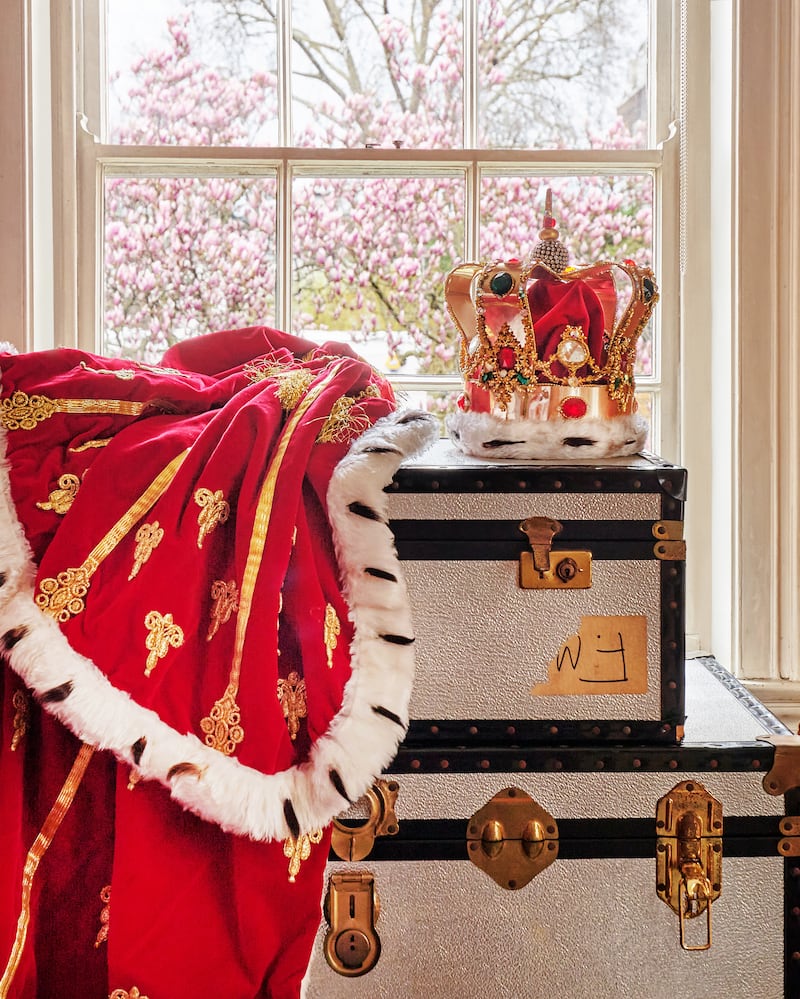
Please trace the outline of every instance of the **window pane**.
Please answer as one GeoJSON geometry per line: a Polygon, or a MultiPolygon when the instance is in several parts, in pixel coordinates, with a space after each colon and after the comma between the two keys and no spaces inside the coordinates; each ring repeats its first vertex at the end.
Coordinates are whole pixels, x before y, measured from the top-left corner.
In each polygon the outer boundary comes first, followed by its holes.
{"type": "Polygon", "coordinates": [[[275,24],[258,2],[251,5],[250,17],[227,16],[226,5],[218,0],[108,0],[107,37],[109,142],[126,144],[219,145],[276,145],[278,136],[275,24]]]}
{"type": "Polygon", "coordinates": [[[643,446],[643,450],[651,450],[658,453],[660,449],[660,427],[659,398],[656,393],[638,390],[635,395],[638,406],[638,412],[646,421],[649,429],[648,436],[643,446]]]}
{"type": "Polygon", "coordinates": [[[113,356],[131,357],[154,364],[168,346],[187,337],[211,331],[257,324],[275,324],[276,183],[274,178],[116,177],[105,180],[104,315],[103,352],[113,356]]]}
{"type": "Polygon", "coordinates": [[[629,148],[643,145],[647,135],[649,2],[643,0],[478,0],[479,118],[480,146],[510,148],[629,148]]]}
{"type": "Polygon", "coordinates": [[[293,328],[295,332],[324,331],[331,339],[347,340],[376,367],[405,374],[455,372],[457,368],[457,334],[446,313],[443,292],[444,275],[464,256],[464,177],[422,176],[414,177],[377,176],[296,179],[293,188],[293,328]]]}
{"type": "Polygon", "coordinates": [[[462,0],[421,0],[413,5],[404,0],[341,0],[333,4],[317,0],[293,0],[292,92],[295,144],[301,146],[355,148],[370,144],[389,147],[398,143],[407,148],[453,148],[463,145],[462,34],[462,0]]]}
{"type": "MultiPolygon", "coordinates": [[[[632,259],[641,266],[652,266],[653,178],[648,174],[598,174],[586,176],[557,176],[553,177],[484,175],[481,184],[481,222],[480,255],[483,260],[518,258],[523,259],[533,250],[543,218],[546,191],[551,188],[553,196],[553,213],[556,218],[561,240],[570,252],[570,266],[584,266],[603,260],[632,259]]],[[[651,320],[640,338],[635,371],[638,376],[654,375],[655,323],[651,320]]]]}

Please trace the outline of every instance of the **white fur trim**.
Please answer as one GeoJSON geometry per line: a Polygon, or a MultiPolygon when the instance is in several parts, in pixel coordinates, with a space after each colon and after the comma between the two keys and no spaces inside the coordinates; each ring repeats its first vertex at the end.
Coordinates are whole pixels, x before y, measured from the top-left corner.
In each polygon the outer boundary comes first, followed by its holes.
{"type": "MultiPolygon", "coordinates": [[[[38,698],[59,687],[66,697],[43,705],[79,738],[134,766],[133,745],[147,740],[136,768],[143,778],[159,780],[182,806],[228,831],[262,841],[285,838],[291,833],[284,812],[288,800],[302,834],[325,825],[347,805],[334,786],[329,773],[335,769],[352,801],[362,795],[395,754],[408,722],[408,709],[414,669],[413,645],[396,644],[380,636],[413,637],[408,597],[388,524],[385,490],[401,460],[427,448],[436,436],[435,419],[423,413],[399,412],[382,419],[360,437],[334,471],[328,492],[329,515],[345,594],[355,630],[351,651],[352,674],[345,688],[342,707],[323,736],[313,745],[308,762],[272,775],[263,774],[208,747],[192,734],[181,734],[111,683],[93,663],[73,650],[55,622],[33,603],[33,570],[29,550],[13,506],[5,460],[0,466],[0,569],[6,580],[0,588],[0,643],[11,666],[38,698]],[[195,764],[197,772],[168,777],[172,768],[183,763],[195,764]],[[370,508],[380,519],[370,520],[349,508],[354,503],[370,508]],[[393,575],[396,582],[363,572],[369,566],[393,575]],[[374,710],[377,706],[398,717],[401,724],[374,710]]],[[[0,441],[5,455],[5,432],[0,430],[0,441]]]]}
{"type": "Polygon", "coordinates": [[[603,419],[592,417],[558,420],[502,420],[490,414],[459,411],[447,417],[446,426],[455,446],[464,453],[485,458],[498,458],[527,460],[578,459],[599,459],[636,454],[644,447],[648,430],[646,419],[637,414],[620,415],[603,419]]]}

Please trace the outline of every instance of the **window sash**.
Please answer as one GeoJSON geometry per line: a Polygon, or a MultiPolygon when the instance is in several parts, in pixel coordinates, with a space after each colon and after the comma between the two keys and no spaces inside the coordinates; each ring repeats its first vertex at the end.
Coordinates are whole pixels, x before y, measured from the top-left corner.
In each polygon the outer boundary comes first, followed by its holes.
{"type": "MultiPolygon", "coordinates": [[[[466,182],[465,259],[479,259],[479,193],[482,177],[501,174],[588,175],[599,173],[649,173],[653,179],[653,266],[662,293],[655,315],[658,335],[652,375],[637,377],[637,385],[654,395],[653,447],[669,454],[678,454],[679,356],[677,301],[679,180],[677,140],[670,128],[676,98],[673,89],[676,60],[673,25],[675,0],[652,0],[650,82],[649,148],[626,150],[477,150],[472,148],[435,150],[369,148],[345,149],[246,147],[140,146],[106,144],[88,130],[91,121],[103,135],[106,115],[103,103],[104,59],[104,0],[74,0],[82,44],[78,99],[86,113],[76,130],[78,173],[77,209],[74,222],[77,297],[75,342],[87,350],[99,350],[103,307],[103,193],[107,176],[278,176],[277,223],[276,326],[291,329],[292,249],[291,189],[294,178],[316,176],[391,175],[461,173],[466,182]]],[[[291,44],[290,0],[278,0],[278,51],[279,81],[289,79],[291,44]]],[[[476,133],[475,71],[465,70],[465,141],[473,141],[476,133]]],[[[465,56],[467,63],[474,55],[475,0],[464,0],[465,56]]],[[[286,86],[279,85],[282,139],[291,135],[291,97],[286,86]]],[[[390,376],[400,391],[422,390],[428,379],[398,374],[390,376]]],[[[438,388],[459,387],[459,377],[436,376],[438,388]]],[[[538,216],[535,206],[531,212],[532,231],[538,216]]]]}

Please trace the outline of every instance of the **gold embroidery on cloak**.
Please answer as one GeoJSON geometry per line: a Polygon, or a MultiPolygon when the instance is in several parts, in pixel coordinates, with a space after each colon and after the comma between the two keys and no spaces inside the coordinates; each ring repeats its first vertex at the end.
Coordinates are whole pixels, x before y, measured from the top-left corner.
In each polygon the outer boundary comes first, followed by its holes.
{"type": "Polygon", "coordinates": [[[212,605],[210,613],[211,621],[206,637],[207,641],[211,640],[218,631],[220,626],[228,622],[233,612],[238,609],[238,590],[235,580],[226,581],[222,580],[215,580],[212,584],[211,589],[212,605]]]}
{"type": "Polygon", "coordinates": [[[133,986],[130,991],[123,989],[114,989],[109,995],[108,999],[148,999],[148,997],[140,993],[138,987],[133,986]]]}
{"type": "Polygon", "coordinates": [[[99,948],[101,944],[108,939],[110,914],[111,885],[105,885],[100,892],[100,897],[103,904],[100,913],[99,919],[101,924],[95,940],[94,947],[99,948]]]}
{"type": "Polygon", "coordinates": [[[136,374],[135,370],[124,368],[117,369],[97,368],[93,368],[83,361],[80,361],[80,367],[84,370],[96,373],[112,375],[121,380],[132,380],[136,374]]]}
{"type": "Polygon", "coordinates": [[[0,423],[8,430],[33,430],[40,423],[58,413],[83,414],[106,414],[138,416],[148,404],[143,402],[109,399],[77,399],[51,398],[41,395],[30,395],[18,389],[9,397],[0,401],[0,423]]]}
{"type": "Polygon", "coordinates": [[[139,368],[158,374],[167,374],[191,379],[195,373],[188,371],[170,367],[164,367],[155,365],[151,365],[144,362],[136,361],[139,368]]]}
{"type": "Polygon", "coordinates": [[[221,698],[217,700],[211,710],[209,715],[201,720],[200,726],[205,735],[206,744],[228,756],[233,755],[239,743],[243,741],[244,731],[241,725],[241,711],[235,700],[239,689],[230,684],[221,698]]]}
{"type": "Polygon", "coordinates": [[[149,632],[145,642],[146,647],[149,651],[144,671],[146,676],[150,676],[158,661],[166,656],[170,648],[178,648],[184,644],[184,631],[179,625],[175,624],[171,612],[163,615],[156,611],[151,611],[146,615],[144,623],[149,632]]]}
{"type": "Polygon", "coordinates": [[[314,372],[304,369],[299,369],[288,363],[282,364],[274,363],[246,365],[245,372],[251,382],[273,379],[276,384],[276,393],[283,409],[289,411],[295,409],[313,382],[316,376],[314,372]]]}
{"type": "Polygon", "coordinates": [[[194,494],[195,501],[201,508],[198,518],[199,531],[197,541],[197,549],[202,549],[204,540],[219,524],[227,522],[230,512],[230,504],[224,499],[222,490],[213,491],[200,487],[194,494]]]}
{"type": "Polygon", "coordinates": [[[305,370],[297,370],[273,375],[277,384],[277,395],[283,409],[288,411],[294,410],[307,392],[315,377],[313,372],[305,370]]]}
{"type": "Polygon", "coordinates": [[[346,443],[353,437],[363,433],[370,425],[370,418],[364,412],[354,413],[352,408],[366,398],[379,396],[378,390],[373,385],[369,387],[356,397],[343,396],[336,400],[317,438],[320,443],[328,443],[333,442],[346,443]]]}
{"type": "Polygon", "coordinates": [[[341,625],[335,610],[331,604],[326,604],[323,632],[323,639],[326,647],[327,659],[327,665],[330,670],[333,665],[333,653],[338,644],[338,637],[341,632],[341,625]]]}
{"type": "Polygon", "coordinates": [[[68,569],[61,572],[54,578],[50,577],[42,579],[39,585],[40,593],[36,595],[36,604],[46,613],[62,624],[85,609],[85,597],[89,589],[91,578],[100,563],[89,556],[81,567],[68,569]]]}
{"type": "Polygon", "coordinates": [[[247,558],[240,589],[233,660],[225,693],[215,704],[210,714],[199,723],[206,734],[205,743],[227,755],[233,755],[237,745],[243,741],[245,731],[241,723],[241,711],[236,701],[238,695],[240,674],[245,638],[252,606],[253,597],[269,526],[278,474],[295,429],[309,407],[337,376],[340,366],[336,365],[306,396],[295,410],[284,428],[276,446],[275,453],[263,481],[257,505],[247,558]]]}
{"type": "Polygon", "coordinates": [[[81,566],[68,568],[56,576],[42,579],[35,600],[40,609],[61,623],[84,610],[86,596],[92,576],[101,563],[149,510],[168,487],[188,453],[188,448],[170,462],[89,554],[81,566]]]}
{"type": "Polygon", "coordinates": [[[50,492],[46,502],[36,502],[37,508],[44,510],[51,510],[57,514],[62,515],[67,513],[77,495],[80,485],[79,477],[71,473],[65,473],[58,480],[58,488],[50,492]]]}
{"type": "Polygon", "coordinates": [[[30,918],[30,910],[33,881],[42,858],[47,851],[73,801],[94,752],[94,747],[83,743],[58,796],[26,857],[23,872],[21,896],[21,909],[18,919],[15,937],[10,956],[0,983],[0,998],[5,999],[15,976],[24,950],[30,918]]]}
{"type": "Polygon", "coordinates": [[[307,834],[302,835],[296,840],[290,836],[284,841],[283,848],[284,856],[289,858],[288,874],[290,883],[295,883],[297,874],[299,873],[302,861],[307,860],[310,855],[312,844],[319,844],[323,836],[323,829],[316,829],[307,834]]]}
{"type": "Polygon", "coordinates": [[[12,704],[15,710],[12,725],[12,737],[10,747],[11,751],[16,751],[21,741],[24,737],[27,731],[30,714],[30,699],[28,694],[21,689],[14,692],[12,699],[12,704]]]}
{"type": "Polygon", "coordinates": [[[163,539],[164,535],[164,529],[160,527],[159,521],[155,520],[150,524],[145,522],[137,531],[135,538],[137,543],[134,553],[134,562],[131,572],[128,577],[128,581],[134,580],[141,568],[149,559],[153,552],[163,539]]]}
{"type": "Polygon", "coordinates": [[[113,438],[97,438],[88,441],[81,445],[68,447],[69,453],[79,453],[91,449],[103,448],[109,444],[113,438]]]}
{"type": "Polygon", "coordinates": [[[301,678],[297,672],[291,671],[286,679],[279,678],[277,682],[277,696],[281,705],[291,739],[295,740],[299,731],[300,720],[307,717],[306,681],[301,678]]]}

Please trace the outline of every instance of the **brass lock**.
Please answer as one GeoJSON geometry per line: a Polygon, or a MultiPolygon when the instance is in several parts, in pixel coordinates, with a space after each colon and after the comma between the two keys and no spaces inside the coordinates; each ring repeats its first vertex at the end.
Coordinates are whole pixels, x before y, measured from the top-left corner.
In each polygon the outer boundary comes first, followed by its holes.
{"type": "Polygon", "coordinates": [[[395,807],[400,787],[397,782],[378,779],[364,796],[370,807],[370,813],[365,822],[357,826],[347,825],[338,818],[333,819],[331,846],[334,852],[340,859],[350,862],[358,862],[368,856],[371,851],[377,836],[396,835],[399,830],[395,807]]]}
{"type": "Polygon", "coordinates": [[[380,957],[381,943],[375,927],[379,914],[379,901],[372,872],[351,872],[332,873],[324,902],[324,914],[329,926],[323,945],[323,952],[329,966],[340,975],[348,977],[358,977],[372,970],[380,957]]]}
{"type": "Polygon", "coordinates": [[[520,523],[520,530],[527,535],[532,551],[520,553],[520,587],[526,589],[581,589],[592,588],[591,572],[592,556],[590,551],[552,551],[552,539],[564,528],[559,521],[543,517],[530,517],[520,523]]]}
{"type": "Polygon", "coordinates": [[[523,887],[555,860],[558,854],[558,832],[556,820],[520,788],[510,787],[499,792],[469,820],[467,828],[467,846],[469,859],[504,889],[515,890],[523,887]]]}
{"type": "Polygon", "coordinates": [[[722,847],[722,805],[696,781],[685,781],[677,785],[658,801],[656,816],[657,840],[657,894],[679,916],[680,944],[685,951],[709,950],[712,940],[711,904],[721,895],[722,847]],[[705,938],[699,945],[687,944],[687,921],[703,915],[706,919],[705,938]]]}

